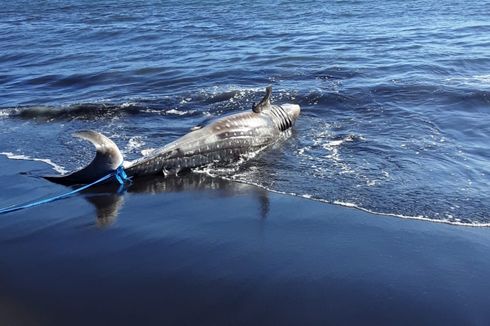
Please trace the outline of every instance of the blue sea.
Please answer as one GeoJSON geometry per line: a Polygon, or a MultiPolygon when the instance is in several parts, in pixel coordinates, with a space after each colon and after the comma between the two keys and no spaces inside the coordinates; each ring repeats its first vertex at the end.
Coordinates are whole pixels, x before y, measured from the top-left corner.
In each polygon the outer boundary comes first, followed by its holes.
{"type": "Polygon", "coordinates": [[[47,162],[45,171],[32,171],[33,178],[52,170],[69,171],[87,163],[93,155],[92,147],[70,136],[76,130],[91,129],[105,133],[118,144],[127,159],[134,159],[183,135],[193,127],[224,115],[250,110],[253,103],[261,98],[266,86],[272,85],[274,103],[298,103],[302,108],[302,113],[289,139],[241,165],[219,170],[208,169],[207,173],[274,191],[397,217],[421,219],[455,224],[490,225],[490,1],[371,1],[157,1],[65,0],[33,1],[3,1],[0,10],[0,152],[12,159],[33,159],[47,162]]]}

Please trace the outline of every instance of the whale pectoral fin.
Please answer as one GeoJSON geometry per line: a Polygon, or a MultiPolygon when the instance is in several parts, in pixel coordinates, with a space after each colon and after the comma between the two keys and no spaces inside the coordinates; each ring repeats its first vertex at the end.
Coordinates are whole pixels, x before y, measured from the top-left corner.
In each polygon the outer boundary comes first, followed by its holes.
{"type": "Polygon", "coordinates": [[[96,147],[96,154],[91,163],[79,170],[65,175],[53,176],[45,176],[44,178],[55,183],[66,184],[80,184],[89,183],[95,181],[117,169],[123,163],[123,157],[119,149],[115,143],[107,137],[95,131],[88,130],[74,133],[73,136],[90,141],[96,147]]]}
{"type": "Polygon", "coordinates": [[[268,86],[266,89],[266,93],[261,101],[257,104],[256,105],[254,104],[252,108],[253,112],[258,113],[262,112],[263,110],[268,109],[271,107],[271,102],[272,86],[268,86]]]}

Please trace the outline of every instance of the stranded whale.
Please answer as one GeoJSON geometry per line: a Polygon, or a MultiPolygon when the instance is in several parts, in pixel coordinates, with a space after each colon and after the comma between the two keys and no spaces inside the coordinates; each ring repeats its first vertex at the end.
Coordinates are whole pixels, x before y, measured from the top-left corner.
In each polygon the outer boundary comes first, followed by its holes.
{"type": "MultiPolygon", "coordinates": [[[[128,176],[139,176],[157,174],[176,174],[182,171],[216,162],[223,163],[230,163],[239,159],[244,155],[262,150],[277,141],[283,133],[292,127],[299,116],[300,110],[299,105],[291,104],[275,105],[271,104],[271,97],[272,87],[267,87],[265,96],[259,103],[253,106],[252,110],[223,117],[202,128],[193,131],[183,136],[146,156],[131,162],[124,162],[124,168],[128,176]]],[[[88,140],[96,146],[96,155],[92,162],[80,170],[69,174],[56,176],[47,176],[46,179],[60,184],[83,184],[95,181],[117,169],[123,162],[123,157],[115,143],[104,135],[94,131],[82,131],[73,135],[88,140]]]]}

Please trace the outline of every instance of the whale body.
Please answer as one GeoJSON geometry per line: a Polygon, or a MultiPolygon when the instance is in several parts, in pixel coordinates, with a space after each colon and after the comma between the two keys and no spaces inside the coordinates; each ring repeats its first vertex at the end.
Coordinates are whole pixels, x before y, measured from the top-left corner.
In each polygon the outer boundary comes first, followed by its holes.
{"type": "Polygon", "coordinates": [[[123,157],[115,143],[104,135],[94,131],[82,131],[73,135],[88,140],[96,146],[96,156],[90,164],[78,171],[64,175],[44,177],[53,182],[64,184],[83,184],[90,183],[112,172],[122,164],[127,175],[133,177],[156,174],[176,174],[182,171],[212,163],[224,164],[236,161],[245,155],[259,151],[276,142],[289,129],[293,126],[300,113],[300,106],[295,104],[272,105],[271,100],[272,87],[267,87],[265,96],[258,104],[253,106],[251,111],[229,115],[216,120],[208,125],[187,134],[146,156],[131,162],[123,162],[123,157]]]}

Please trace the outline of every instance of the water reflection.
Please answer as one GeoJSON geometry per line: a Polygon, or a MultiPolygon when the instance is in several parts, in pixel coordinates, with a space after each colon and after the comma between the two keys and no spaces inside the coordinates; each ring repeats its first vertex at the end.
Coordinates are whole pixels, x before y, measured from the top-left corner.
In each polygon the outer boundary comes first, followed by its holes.
{"type": "Polygon", "coordinates": [[[265,219],[269,213],[269,203],[268,192],[261,188],[242,183],[232,181],[217,177],[211,177],[205,174],[199,173],[187,173],[187,174],[176,176],[157,176],[141,177],[136,179],[122,191],[117,183],[103,185],[86,190],[83,193],[87,201],[91,203],[96,209],[96,226],[103,228],[112,225],[116,220],[125,201],[127,193],[143,193],[154,194],[168,192],[211,191],[216,195],[223,197],[235,196],[244,193],[253,194],[259,203],[260,207],[260,215],[262,219],[265,219]]]}

